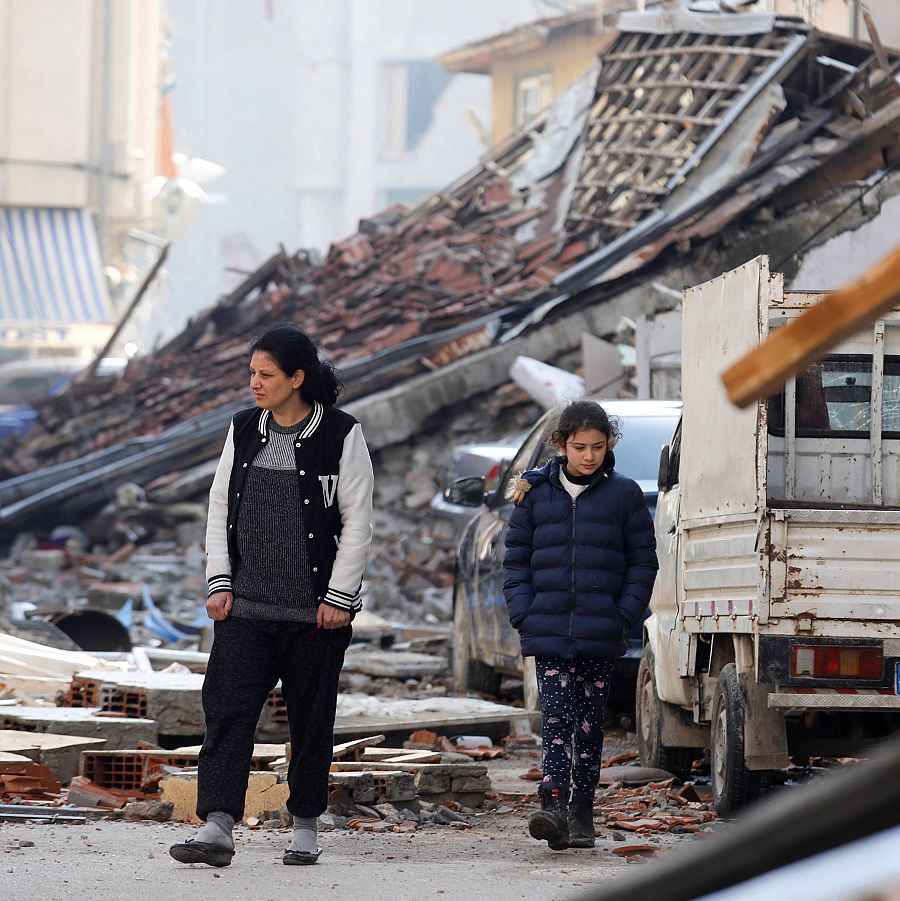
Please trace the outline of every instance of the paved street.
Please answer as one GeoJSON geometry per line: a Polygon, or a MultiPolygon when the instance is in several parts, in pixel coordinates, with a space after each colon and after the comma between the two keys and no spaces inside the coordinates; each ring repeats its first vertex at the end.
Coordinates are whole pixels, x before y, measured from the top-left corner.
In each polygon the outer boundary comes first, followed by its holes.
{"type": "Polygon", "coordinates": [[[167,847],[190,832],[180,825],[102,822],[79,826],[0,826],[0,898],[22,901],[59,901],[90,898],[94,901],[201,901],[212,898],[266,901],[291,897],[365,898],[369,901],[409,901],[431,897],[446,899],[560,899],[572,897],[591,884],[632,866],[611,854],[615,842],[602,840],[594,850],[552,852],[526,836],[524,812],[481,817],[471,831],[432,826],[411,834],[372,834],[342,831],[323,835],[326,852],[315,867],[284,867],[280,856],[289,841],[289,831],[236,829],[237,854],[231,867],[219,870],[177,864],[168,856],[167,847]],[[15,848],[17,839],[35,842],[34,847],[15,848]]]}

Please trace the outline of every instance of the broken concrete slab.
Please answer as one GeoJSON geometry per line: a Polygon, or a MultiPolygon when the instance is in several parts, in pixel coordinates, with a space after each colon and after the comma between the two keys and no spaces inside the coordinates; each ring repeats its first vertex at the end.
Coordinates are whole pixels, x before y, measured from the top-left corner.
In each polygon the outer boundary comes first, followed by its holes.
{"type": "Polygon", "coordinates": [[[529,715],[524,709],[475,699],[442,697],[413,700],[390,700],[341,694],[338,699],[334,731],[335,735],[383,733],[404,731],[408,732],[423,728],[432,729],[453,727],[457,729],[475,725],[506,724],[509,732],[528,731],[529,715]]]}
{"type": "Polygon", "coordinates": [[[33,762],[47,766],[61,784],[67,784],[78,773],[81,752],[86,749],[104,747],[106,739],[48,733],[36,733],[5,729],[0,731],[0,751],[22,755],[33,762]]]}
{"type": "Polygon", "coordinates": [[[104,715],[100,708],[77,708],[13,705],[0,707],[0,729],[23,731],[27,733],[51,733],[104,739],[106,743],[104,747],[108,750],[133,747],[143,742],[155,744],[158,738],[157,724],[153,720],[141,718],[119,717],[104,715]]]}
{"type": "Polygon", "coordinates": [[[447,672],[447,662],[444,658],[407,651],[382,650],[373,648],[350,649],[345,655],[343,670],[347,672],[356,672],[371,676],[404,679],[433,677],[447,672]]]}
{"type": "Polygon", "coordinates": [[[159,735],[182,736],[202,735],[205,730],[201,693],[204,676],[194,673],[150,672],[136,672],[117,674],[90,671],[76,674],[76,680],[84,684],[93,683],[97,702],[103,711],[134,717],[148,718],[156,721],[159,735]]]}

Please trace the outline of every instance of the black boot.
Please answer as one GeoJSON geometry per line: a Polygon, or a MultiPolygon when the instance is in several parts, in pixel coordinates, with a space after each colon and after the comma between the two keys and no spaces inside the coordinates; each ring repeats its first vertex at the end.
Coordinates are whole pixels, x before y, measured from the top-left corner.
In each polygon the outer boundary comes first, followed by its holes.
{"type": "Polygon", "coordinates": [[[595,830],[593,816],[593,800],[579,799],[573,799],[569,807],[568,816],[569,847],[576,848],[592,848],[595,844],[595,830]]]}
{"type": "Polygon", "coordinates": [[[569,845],[568,818],[567,814],[568,788],[563,788],[556,783],[541,783],[538,791],[541,801],[541,810],[534,813],[529,817],[529,834],[537,840],[546,840],[551,850],[565,850],[569,845]]]}

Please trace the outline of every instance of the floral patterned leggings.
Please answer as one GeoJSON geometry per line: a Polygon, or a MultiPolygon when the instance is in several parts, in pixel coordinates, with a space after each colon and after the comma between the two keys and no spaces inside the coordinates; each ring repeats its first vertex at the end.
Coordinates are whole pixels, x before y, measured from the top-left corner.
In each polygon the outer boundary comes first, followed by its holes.
{"type": "Polygon", "coordinates": [[[562,788],[571,786],[573,800],[592,801],[599,777],[604,731],[605,710],[614,661],[610,659],[536,656],[535,662],[542,718],[543,768],[543,783],[554,783],[562,788]]]}

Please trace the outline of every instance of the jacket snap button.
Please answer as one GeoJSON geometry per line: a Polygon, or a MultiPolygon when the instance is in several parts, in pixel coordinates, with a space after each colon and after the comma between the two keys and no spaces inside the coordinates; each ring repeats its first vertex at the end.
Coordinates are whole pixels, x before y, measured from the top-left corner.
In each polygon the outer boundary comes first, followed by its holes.
{"type": "Polygon", "coordinates": [[[299,475],[303,476],[305,475],[305,471],[303,470],[299,470],[299,475]]]}
{"type": "Polygon", "coordinates": [[[318,572],[318,568],[317,567],[313,567],[312,570],[314,572],[318,572]]]}
{"type": "Polygon", "coordinates": [[[295,447],[299,448],[301,445],[300,441],[299,443],[298,441],[296,444],[295,442],[295,447]]]}
{"type": "Polygon", "coordinates": [[[313,533],[309,533],[308,537],[311,539],[315,536],[314,535],[313,533]]]}
{"type": "Polygon", "coordinates": [[[309,499],[304,499],[304,504],[309,504],[309,499]]]}
{"type": "Polygon", "coordinates": [[[246,462],[243,464],[243,468],[247,468],[248,464],[246,462]]]}
{"type": "Polygon", "coordinates": [[[266,443],[267,438],[262,438],[261,441],[261,443],[266,443]]]}
{"type": "Polygon", "coordinates": [[[239,491],[236,495],[237,499],[238,498],[242,495],[241,494],[239,491]]]}

